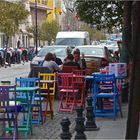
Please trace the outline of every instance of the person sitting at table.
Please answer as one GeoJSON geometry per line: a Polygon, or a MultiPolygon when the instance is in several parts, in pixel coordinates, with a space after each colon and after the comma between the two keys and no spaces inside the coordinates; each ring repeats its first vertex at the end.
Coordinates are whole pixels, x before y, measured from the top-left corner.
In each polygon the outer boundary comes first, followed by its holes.
{"type": "Polygon", "coordinates": [[[86,69],[86,62],[84,58],[84,54],[82,54],[82,59],[80,56],[80,50],[77,48],[73,53],[74,58],[74,62],[80,63],[79,64],[81,68],[82,69],[86,69]]]}
{"type": "Polygon", "coordinates": [[[73,61],[74,57],[72,54],[68,54],[67,58],[66,56],[66,62],[62,65],[65,66],[77,66],[80,70],[80,65],[76,62],[73,61]]]}
{"type": "Polygon", "coordinates": [[[62,65],[63,63],[61,59],[57,57],[55,53],[53,53],[54,59],[54,60],[58,65],[62,65]]]}
{"type": "Polygon", "coordinates": [[[49,52],[49,53],[46,54],[44,61],[42,65],[43,66],[48,67],[50,69],[51,73],[55,72],[59,72],[62,70],[60,68],[54,60],[54,58],[53,54],[49,52]]]}

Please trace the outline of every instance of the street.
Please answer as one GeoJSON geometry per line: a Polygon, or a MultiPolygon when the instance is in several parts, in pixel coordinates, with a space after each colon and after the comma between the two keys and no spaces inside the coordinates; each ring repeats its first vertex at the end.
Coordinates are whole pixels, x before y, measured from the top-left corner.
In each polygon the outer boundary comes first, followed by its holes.
{"type": "Polygon", "coordinates": [[[16,77],[27,77],[29,73],[30,69],[30,62],[26,62],[23,66],[23,63],[19,64],[12,64],[11,67],[6,67],[8,68],[1,67],[0,70],[0,81],[7,80],[11,81],[11,83],[14,83],[16,77]]]}

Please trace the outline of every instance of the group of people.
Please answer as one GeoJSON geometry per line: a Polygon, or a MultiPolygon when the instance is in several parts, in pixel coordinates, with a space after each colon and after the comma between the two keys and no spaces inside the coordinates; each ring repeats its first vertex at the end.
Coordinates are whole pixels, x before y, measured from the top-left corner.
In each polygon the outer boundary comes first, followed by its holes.
{"type": "Polygon", "coordinates": [[[76,49],[73,54],[68,54],[64,60],[64,62],[61,61],[61,59],[56,57],[56,55],[50,52],[46,54],[45,58],[42,64],[42,66],[47,67],[50,69],[51,73],[56,72],[61,72],[63,68],[63,66],[76,66],[80,69],[86,69],[86,62],[84,58],[84,54],[83,53],[81,58],[80,55],[80,50],[78,49],[76,49]]]}
{"type": "Polygon", "coordinates": [[[7,64],[8,65],[10,66],[12,64],[18,63],[17,64],[21,63],[21,61],[26,62],[24,61],[33,60],[31,59],[35,56],[35,52],[34,49],[30,48],[29,49],[23,48],[6,48],[8,49],[4,48],[6,49],[1,49],[0,52],[0,67],[1,67],[7,64]]]}

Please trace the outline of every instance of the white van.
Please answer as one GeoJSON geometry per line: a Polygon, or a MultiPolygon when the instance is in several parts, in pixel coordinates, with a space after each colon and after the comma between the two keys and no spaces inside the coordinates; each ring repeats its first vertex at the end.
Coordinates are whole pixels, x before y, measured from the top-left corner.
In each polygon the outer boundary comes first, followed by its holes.
{"type": "Polygon", "coordinates": [[[74,46],[89,45],[90,43],[89,34],[88,32],[76,31],[66,31],[64,32],[58,32],[56,37],[56,41],[55,44],[58,45],[65,45],[74,46]]]}

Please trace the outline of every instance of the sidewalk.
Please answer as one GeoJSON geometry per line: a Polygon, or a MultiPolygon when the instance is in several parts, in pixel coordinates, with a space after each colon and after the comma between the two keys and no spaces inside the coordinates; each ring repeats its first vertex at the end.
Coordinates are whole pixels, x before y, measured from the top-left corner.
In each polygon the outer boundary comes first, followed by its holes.
{"type": "MultiPolygon", "coordinates": [[[[120,117],[120,114],[118,114],[118,116],[115,121],[114,121],[112,117],[97,117],[96,120],[96,125],[101,129],[98,131],[85,131],[85,136],[86,134],[87,139],[91,139],[95,140],[100,139],[100,140],[105,139],[124,139],[125,137],[126,126],[127,116],[127,109],[128,105],[127,104],[123,104],[122,107],[123,114],[123,118],[120,117]]],[[[39,140],[43,139],[47,140],[48,139],[61,139],[60,136],[60,135],[62,132],[62,128],[60,124],[60,121],[61,123],[63,117],[68,117],[71,123],[70,127],[70,131],[72,135],[72,138],[70,139],[74,139],[76,133],[74,129],[75,129],[75,124],[76,112],[74,113],[58,113],[57,110],[55,110],[55,114],[53,120],[52,120],[48,118],[45,124],[38,126],[34,126],[33,131],[33,135],[29,138],[34,139],[39,139],[39,140]]],[[[58,108],[57,103],[55,109],[56,109],[58,108]]],[[[84,116],[86,116],[85,112],[84,111],[84,116]]]]}
{"type": "Polygon", "coordinates": [[[87,139],[94,139],[94,140],[98,139],[102,140],[100,139],[125,139],[126,128],[127,116],[128,108],[127,110],[128,105],[127,104],[123,104],[122,107],[123,114],[123,118],[119,117],[121,116],[119,114],[117,118],[115,121],[111,118],[107,117],[100,117],[96,118],[96,125],[101,129],[98,131],[89,131],[85,132],[87,139]]]}

